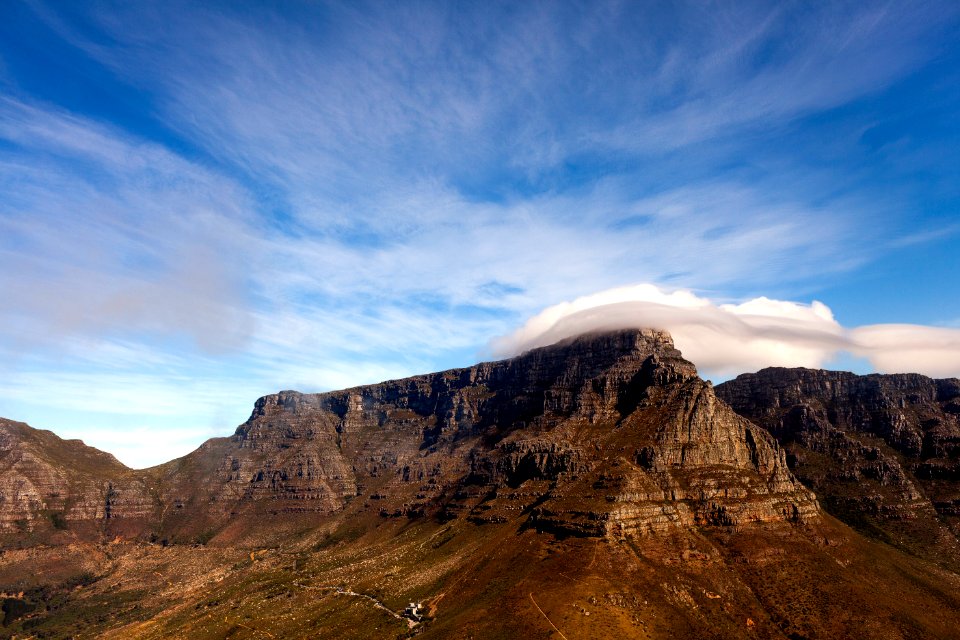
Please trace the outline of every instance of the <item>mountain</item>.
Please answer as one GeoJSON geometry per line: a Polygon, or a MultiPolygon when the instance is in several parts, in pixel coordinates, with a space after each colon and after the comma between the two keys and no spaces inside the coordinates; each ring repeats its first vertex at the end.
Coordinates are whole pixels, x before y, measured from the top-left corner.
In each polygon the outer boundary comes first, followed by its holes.
{"type": "Polygon", "coordinates": [[[792,471],[816,494],[830,513],[866,533],[921,555],[931,555],[960,569],[957,538],[960,529],[960,379],[935,380],[918,374],[874,375],[859,376],[854,373],[804,369],[770,368],[718,385],[716,394],[741,414],[770,431],[786,450],[792,471]]]}
{"type": "MultiPolygon", "coordinates": [[[[789,475],[783,454],[768,435],[717,402],[711,387],[697,377],[694,366],[682,358],[666,332],[624,331],[572,339],[504,361],[324,394],[284,392],[259,399],[249,420],[230,438],[212,439],[188,456],[137,475],[116,463],[108,467],[73,466],[61,455],[62,482],[40,484],[26,520],[30,526],[43,521],[39,513],[61,511],[63,523],[112,519],[106,535],[134,529],[117,525],[132,520],[140,534],[184,540],[218,533],[225,527],[242,531],[244,519],[283,515],[285,524],[340,511],[353,503],[393,517],[429,514],[482,522],[505,521],[522,512],[538,528],[580,535],[620,535],[703,521],[738,523],[816,517],[816,499],[789,475]]],[[[60,442],[48,449],[53,452],[82,445],[60,442]]],[[[106,456],[85,448],[85,458],[106,456]]]]}
{"type": "Polygon", "coordinates": [[[10,636],[151,638],[368,637],[508,638],[525,637],[881,638],[950,637],[960,625],[960,576],[928,555],[911,554],[859,534],[819,509],[818,498],[789,471],[787,453],[767,431],[731,410],[660,330],[630,330],[580,336],[508,360],[328,393],[281,392],[258,400],[250,417],[232,436],[209,441],[187,456],[145,471],[128,470],[105,454],[16,423],[0,423],[5,461],[0,522],[4,528],[0,573],[5,629],[10,636]],[[424,604],[423,612],[403,611],[409,602],[424,604]]]}
{"type": "Polygon", "coordinates": [[[111,455],[87,446],[78,440],[63,440],[50,431],[36,430],[25,424],[0,418],[0,533],[14,533],[20,543],[36,540],[32,534],[64,531],[72,526],[79,526],[87,538],[105,530],[114,514],[122,513],[124,520],[139,531],[153,512],[147,480],[123,465],[111,455]]]}

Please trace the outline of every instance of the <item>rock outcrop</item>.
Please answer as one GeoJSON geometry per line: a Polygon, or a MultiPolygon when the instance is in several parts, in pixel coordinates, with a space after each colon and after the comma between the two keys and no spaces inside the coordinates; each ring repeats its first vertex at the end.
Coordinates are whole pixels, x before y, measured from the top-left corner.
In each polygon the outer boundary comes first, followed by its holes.
{"type": "Polygon", "coordinates": [[[762,522],[794,522],[817,517],[817,500],[789,472],[783,451],[767,432],[734,413],[675,348],[668,333],[632,330],[583,336],[529,352],[512,359],[335,392],[308,394],[286,391],[259,399],[249,419],[231,437],[211,440],[190,455],[145,472],[138,493],[126,488],[130,472],[111,468],[113,483],[138,499],[111,503],[110,517],[141,520],[149,497],[153,521],[142,533],[181,539],[204,538],[254,517],[316,518],[346,509],[374,511],[385,517],[465,518],[478,524],[522,519],[531,526],[578,535],[623,536],[678,527],[709,526],[735,527],[762,522]]]}
{"type": "MultiPolygon", "coordinates": [[[[770,368],[718,385],[716,393],[739,413],[769,430],[788,452],[789,464],[798,477],[818,495],[828,510],[854,526],[880,527],[891,540],[907,535],[923,546],[944,541],[943,522],[960,532],[960,379],[935,380],[918,374],[866,375],[822,370],[770,368]]],[[[957,541],[951,537],[945,541],[955,549],[957,541]]]]}
{"type": "Polygon", "coordinates": [[[79,526],[90,532],[90,525],[96,525],[96,530],[108,535],[118,529],[117,517],[134,530],[141,531],[154,517],[154,502],[147,479],[124,466],[111,455],[85,445],[80,440],[63,440],[51,432],[31,428],[26,424],[0,419],[0,531],[24,533],[38,529],[60,531],[79,526]]]}

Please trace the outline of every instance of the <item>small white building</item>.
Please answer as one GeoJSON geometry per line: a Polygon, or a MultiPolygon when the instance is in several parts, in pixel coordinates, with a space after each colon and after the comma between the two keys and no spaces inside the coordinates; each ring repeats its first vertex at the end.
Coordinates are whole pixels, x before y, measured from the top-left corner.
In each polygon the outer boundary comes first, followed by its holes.
{"type": "Polygon", "coordinates": [[[410,602],[404,610],[404,616],[413,621],[420,622],[423,617],[423,612],[422,603],[418,603],[410,602]]]}

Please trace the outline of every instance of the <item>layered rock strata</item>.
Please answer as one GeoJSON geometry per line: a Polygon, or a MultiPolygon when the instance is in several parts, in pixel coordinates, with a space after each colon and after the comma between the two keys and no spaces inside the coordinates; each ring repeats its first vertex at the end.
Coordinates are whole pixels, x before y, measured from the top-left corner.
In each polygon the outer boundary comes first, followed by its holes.
{"type": "Polygon", "coordinates": [[[865,516],[877,521],[910,525],[916,535],[935,534],[942,521],[952,526],[955,535],[960,528],[960,379],[935,380],[918,374],[866,375],[824,370],[770,368],[718,385],[716,393],[739,413],[768,429],[789,452],[789,461],[794,472],[823,499],[830,511],[853,524],[861,524],[865,516]]]}
{"type": "Polygon", "coordinates": [[[125,467],[111,455],[87,446],[78,440],[64,440],[49,431],[36,430],[23,423],[0,419],[0,531],[26,532],[39,528],[66,530],[73,523],[100,523],[105,526],[111,519],[122,518],[132,523],[139,529],[154,517],[154,502],[148,479],[125,467]]]}
{"type": "Polygon", "coordinates": [[[110,518],[142,518],[144,505],[151,502],[151,521],[142,534],[209,537],[236,523],[265,516],[316,519],[342,510],[373,511],[385,517],[466,518],[477,524],[518,520],[535,527],[581,535],[620,536],[692,526],[736,527],[765,522],[794,522],[817,517],[817,500],[789,472],[783,452],[767,432],[734,413],[675,348],[668,333],[650,330],[630,330],[583,336],[529,352],[512,359],[335,392],[310,395],[287,391],[259,399],[250,417],[231,437],[211,440],[190,455],[145,472],[136,500],[111,505],[110,518]]]}

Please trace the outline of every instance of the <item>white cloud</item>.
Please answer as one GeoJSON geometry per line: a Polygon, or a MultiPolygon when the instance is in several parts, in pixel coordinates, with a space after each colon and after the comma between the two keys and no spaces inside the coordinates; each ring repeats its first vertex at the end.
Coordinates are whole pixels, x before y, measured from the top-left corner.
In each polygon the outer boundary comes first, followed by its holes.
{"type": "Polygon", "coordinates": [[[869,359],[877,371],[888,373],[893,372],[918,372],[937,377],[960,377],[960,328],[935,327],[907,324],[879,324],[854,328],[848,333],[853,344],[850,350],[855,354],[869,359]]]}
{"type": "MultiPolygon", "coordinates": [[[[285,387],[315,392],[471,362],[481,344],[551,303],[635,281],[730,292],[767,291],[782,295],[865,263],[887,248],[900,211],[881,195],[855,198],[839,175],[769,158],[768,140],[756,131],[778,130],[795,118],[885,89],[931,55],[934,38],[956,9],[825,7],[817,12],[724,7],[676,12],[612,3],[563,6],[524,3],[500,15],[486,5],[452,11],[407,3],[370,10],[350,4],[312,5],[300,21],[270,6],[244,8],[129,4],[89,7],[82,22],[40,2],[30,4],[66,40],[101,63],[144,102],[113,106],[138,110],[134,122],[155,117],[161,131],[132,131],[24,97],[0,100],[0,416],[39,416],[53,404],[76,429],[114,415],[144,428],[143,446],[123,454],[138,463],[158,453],[170,425],[211,425],[228,434],[257,395],[285,387]]],[[[922,347],[896,348],[893,330],[853,333],[837,326],[823,307],[765,300],[722,306],[691,293],[640,287],[556,309],[528,328],[528,338],[599,317],[671,322],[699,366],[734,373],[776,362],[817,365],[841,348],[884,343],[882,366],[895,366],[922,347]]]]}
{"type": "Polygon", "coordinates": [[[960,329],[907,325],[873,325],[851,328],[840,326],[827,306],[817,301],[808,304],[760,297],[737,304],[717,304],[686,289],[667,292],[653,285],[644,284],[604,291],[549,307],[531,318],[521,328],[492,342],[493,352],[504,357],[590,331],[651,327],[669,331],[686,358],[696,364],[705,377],[720,379],[770,366],[822,368],[843,351],[867,359],[878,373],[917,372],[932,376],[960,376],[960,329]]]}
{"type": "MultiPolygon", "coordinates": [[[[291,232],[260,212],[239,180],[109,126],[42,105],[0,100],[0,137],[13,144],[0,158],[0,290],[6,304],[0,310],[1,415],[83,436],[84,427],[107,435],[102,423],[141,425],[145,436],[131,443],[118,425],[116,446],[101,438],[95,442],[136,467],[161,462],[171,451],[165,443],[189,425],[215,425],[214,433],[227,434],[246,417],[256,396],[286,388],[318,392],[474,362],[482,344],[551,301],[618,284],[624,277],[719,287],[735,282],[758,288],[822,273],[831,255],[861,256],[868,246],[849,220],[858,207],[806,207],[781,195],[776,202],[741,184],[714,181],[636,196],[628,180],[608,178],[570,194],[552,192],[491,203],[472,200],[436,179],[362,196],[353,206],[370,240],[357,240],[343,225],[295,224],[291,232]]],[[[319,198],[301,218],[349,218],[347,205],[319,198]]],[[[649,300],[669,306],[704,303],[688,293],[658,294],[648,288],[649,300]]],[[[176,446],[181,454],[211,434],[210,429],[196,429],[194,439],[176,446]]]]}

